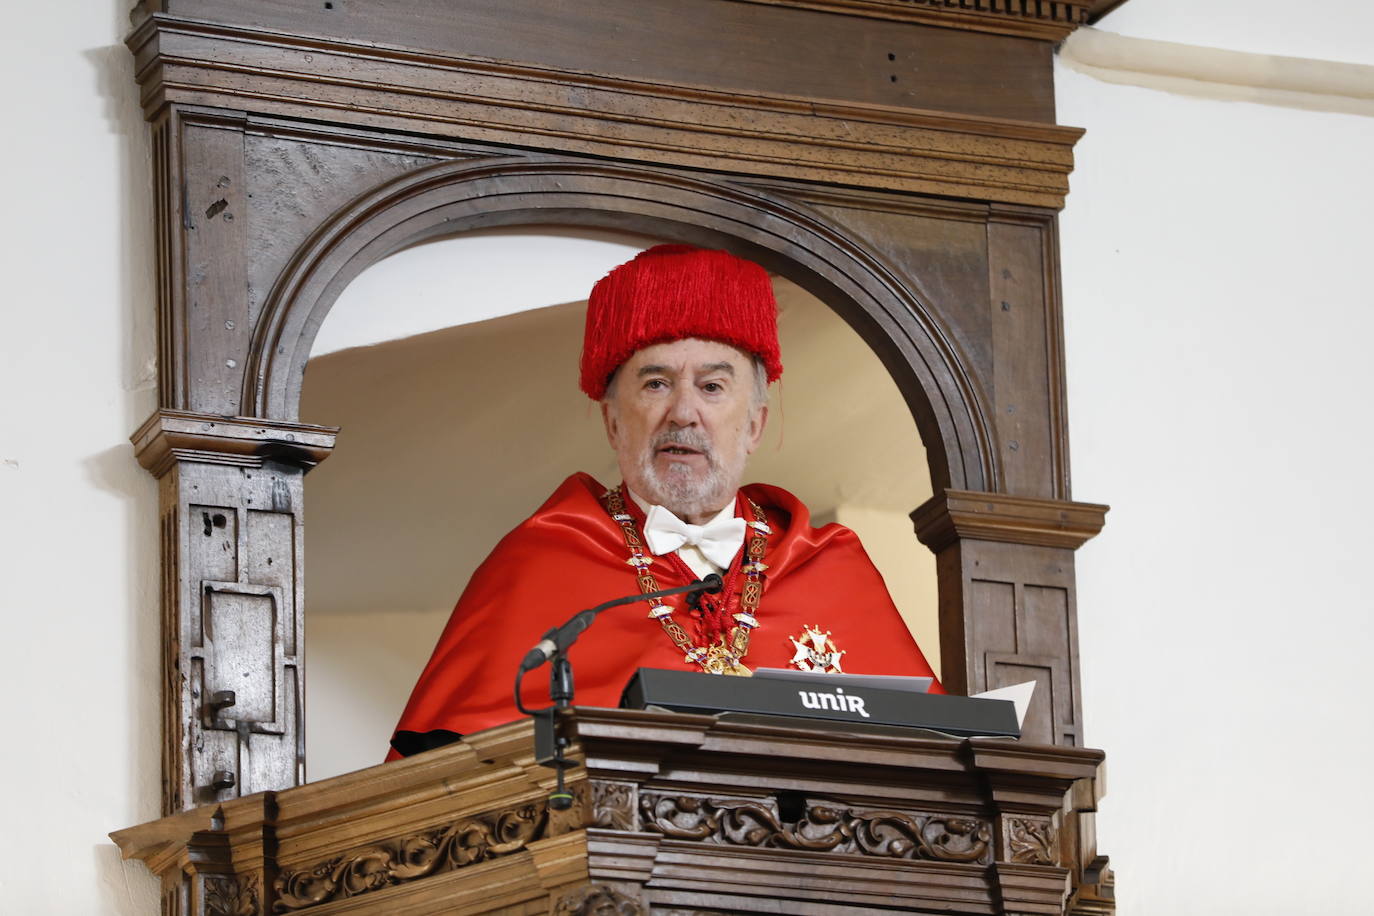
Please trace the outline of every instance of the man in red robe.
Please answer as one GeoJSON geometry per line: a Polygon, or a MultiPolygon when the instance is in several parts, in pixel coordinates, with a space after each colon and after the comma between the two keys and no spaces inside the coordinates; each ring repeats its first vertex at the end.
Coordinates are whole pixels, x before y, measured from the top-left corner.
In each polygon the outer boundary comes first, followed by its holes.
{"type": "MultiPolygon", "coordinates": [[[[585,474],[571,475],[534,515],[505,537],[473,575],[410,698],[392,741],[394,759],[518,717],[510,687],[520,660],[541,635],[576,612],[618,596],[676,587],[717,572],[725,584],[720,594],[702,596],[695,606],[680,598],[653,599],[605,612],[571,650],[579,706],[617,706],[622,689],[637,667],[655,667],[743,676],[760,667],[855,673],[934,676],[855,535],[838,524],[813,529],[807,507],[784,489],[756,484],[740,487],[747,458],[760,443],[767,417],[767,384],[781,376],[775,303],[765,270],[725,252],[666,245],[643,252],[598,282],[589,300],[581,370],[581,389],[600,403],[610,445],[616,453],[623,482],[609,489],[585,474]]],[[[528,706],[545,705],[546,686],[538,676],[528,678],[522,698],[528,706]]]]}

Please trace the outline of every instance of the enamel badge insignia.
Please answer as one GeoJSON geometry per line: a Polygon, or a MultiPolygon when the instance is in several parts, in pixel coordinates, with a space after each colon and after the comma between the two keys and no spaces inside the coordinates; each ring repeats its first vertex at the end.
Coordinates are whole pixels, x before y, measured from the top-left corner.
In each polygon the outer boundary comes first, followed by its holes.
{"type": "Polygon", "coordinates": [[[801,637],[789,637],[796,650],[791,660],[791,664],[803,671],[830,673],[842,673],[840,660],[845,650],[838,650],[831,637],[830,631],[820,631],[818,627],[804,627],[801,637]]]}

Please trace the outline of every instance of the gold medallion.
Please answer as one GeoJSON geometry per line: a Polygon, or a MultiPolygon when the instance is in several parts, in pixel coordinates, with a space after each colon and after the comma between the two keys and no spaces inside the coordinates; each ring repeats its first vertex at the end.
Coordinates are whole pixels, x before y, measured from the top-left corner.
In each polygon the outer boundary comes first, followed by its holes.
{"type": "Polygon", "coordinates": [[[738,660],[725,645],[713,645],[708,647],[705,659],[701,663],[703,670],[707,673],[735,676],[752,676],[752,671],[738,660]]]}

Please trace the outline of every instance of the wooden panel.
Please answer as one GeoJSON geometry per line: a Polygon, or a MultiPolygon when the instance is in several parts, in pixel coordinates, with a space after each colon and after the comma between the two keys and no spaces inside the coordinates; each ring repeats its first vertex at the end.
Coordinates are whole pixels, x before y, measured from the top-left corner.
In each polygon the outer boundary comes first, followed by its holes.
{"type": "Polygon", "coordinates": [[[227,329],[239,334],[225,336],[225,354],[243,353],[263,302],[300,241],[360,192],[442,158],[454,158],[461,154],[452,145],[434,141],[397,143],[395,139],[338,129],[305,131],[298,125],[250,117],[245,152],[248,194],[247,247],[248,323],[227,329]]]}
{"type": "Polygon", "coordinates": [[[1038,683],[1022,726],[1022,740],[1040,743],[1056,743],[1055,707],[1057,698],[1062,702],[1062,697],[1056,697],[1055,682],[1052,668],[1027,664],[1016,660],[1003,660],[995,657],[989,659],[989,690],[1034,680],[1038,683]]]}
{"type": "Polygon", "coordinates": [[[165,112],[153,120],[151,142],[157,276],[158,402],[161,406],[184,408],[187,396],[184,360],[186,342],[181,292],[185,288],[182,229],[181,168],[179,150],[179,129],[174,112],[165,112]]]}
{"type": "Polygon", "coordinates": [[[204,626],[202,643],[207,661],[205,684],[206,695],[212,697],[222,691],[234,692],[236,702],[224,712],[236,722],[247,722],[279,731],[281,715],[277,686],[281,652],[280,607],[282,603],[280,590],[220,582],[204,582],[204,626]],[[260,676],[263,671],[272,672],[272,677],[260,676]]]}
{"type": "Polygon", "coordinates": [[[992,390],[1003,490],[1010,494],[1051,499],[1066,496],[1057,485],[1060,478],[1055,469],[1057,440],[1051,427],[1049,355],[1045,346],[1048,334],[1043,263],[1045,239],[1039,226],[992,221],[988,225],[988,260],[993,368],[992,390]]]}
{"type": "MultiPolygon", "coordinates": [[[[186,508],[184,529],[190,532],[188,562],[199,580],[235,581],[238,576],[238,513],[234,506],[215,506],[193,503],[186,508]]],[[[203,631],[203,626],[197,620],[197,630],[203,631]]]]}
{"type": "MultiPolygon", "coordinates": [[[[983,651],[1014,653],[1017,647],[1017,611],[1015,582],[991,581],[975,577],[970,580],[967,599],[969,615],[972,622],[972,638],[983,651]]],[[[982,560],[975,560],[974,575],[996,573],[993,569],[981,570],[982,560]]]]}
{"type": "Polygon", "coordinates": [[[384,6],[355,2],[288,4],[266,0],[168,0],[160,5],[173,15],[300,35],[352,39],[365,35],[368,43],[491,60],[532,63],[555,69],[586,72],[593,61],[597,73],[647,82],[708,87],[1048,122],[1054,120],[1050,41],[984,34],[811,10],[719,0],[601,0],[591,3],[554,3],[547,0],[466,0],[442,3],[394,2],[384,6]]]}
{"type": "MultiPolygon", "coordinates": [[[[817,209],[899,267],[919,298],[929,306],[938,324],[956,341],[959,352],[967,357],[968,366],[980,378],[990,378],[993,359],[988,284],[987,208],[951,202],[943,208],[933,202],[912,202],[889,198],[872,202],[855,197],[840,203],[820,204],[817,209]]],[[[803,199],[818,197],[813,190],[801,188],[793,192],[803,199]]]]}
{"type": "Polygon", "coordinates": [[[1082,811],[1095,803],[1100,752],[992,739],[942,740],[894,729],[818,733],[811,724],[780,718],[746,721],[640,711],[574,709],[564,721],[579,766],[569,772],[570,809],[559,811],[548,806],[549,775],[530,759],[531,726],[526,720],[471,735],[462,742],[402,761],[297,788],[207,806],[112,835],[127,856],[143,859],[161,875],[165,888],[185,887],[195,916],[228,913],[595,913],[704,912],[869,913],[1062,914],[1081,873],[1074,841],[1082,811]],[[212,888],[217,895],[252,905],[228,911],[205,904],[212,888]]]}
{"type": "Polygon", "coordinates": [[[190,688],[190,679],[184,667],[184,627],[196,631],[200,626],[199,608],[187,608],[182,599],[182,573],[188,562],[187,544],[183,541],[181,520],[184,506],[173,474],[158,480],[159,491],[162,571],[159,599],[161,630],[163,643],[162,676],[162,742],[160,759],[162,776],[162,813],[169,814],[195,802],[184,797],[183,790],[188,721],[182,714],[190,688]]]}
{"type": "Polygon", "coordinates": [[[246,201],[242,123],[238,119],[217,123],[187,124],[183,146],[183,230],[188,288],[184,293],[186,304],[186,370],[190,387],[186,406],[193,410],[229,415],[236,413],[243,374],[243,360],[226,354],[218,344],[225,327],[247,326],[246,201]]]}
{"type": "Polygon", "coordinates": [[[912,514],[921,540],[936,551],[939,577],[943,683],[956,692],[973,693],[1034,679],[1037,683],[1032,716],[1024,728],[1027,739],[1074,746],[1083,744],[1078,676],[1073,548],[1099,529],[1105,507],[946,491],[912,514]]]}
{"type": "Polygon", "coordinates": [[[1078,131],[1046,123],[948,111],[622,79],[469,58],[423,60],[383,47],[342,42],[324,46],[297,38],[160,18],[150,20],[132,36],[147,113],[153,118],[167,106],[247,109],[255,113],[457,139],[709,169],[1053,207],[1061,206],[1078,131]]]}
{"type": "MultiPolygon", "coordinates": [[[[856,759],[853,749],[776,729],[742,735],[738,725],[658,723],[634,762],[615,763],[618,778],[654,770],[655,748],[673,747],[668,791],[687,794],[680,814],[717,810],[709,841],[645,829],[637,807],[579,838],[609,884],[593,883],[569,836],[585,825],[546,812],[549,836],[490,855],[497,798],[542,799],[548,774],[528,774],[528,736],[470,741],[447,759],[488,766],[456,813],[453,774],[390,791],[429,763],[344,782],[341,796],[306,788],[241,800],[241,792],[291,786],[303,779],[302,474],[330,452],[334,431],[293,423],[310,340],[340,288],[370,264],[403,246],[458,229],[552,219],[625,228],[735,249],[810,285],[873,345],[912,406],[940,493],[914,515],[921,539],[937,553],[947,686],[961,692],[1033,677],[1041,684],[1026,733],[1065,745],[1080,742],[1072,550],[1099,529],[1105,507],[1070,503],[1053,209],[1062,205],[1078,131],[1054,125],[1051,46],[1083,18],[1089,0],[591,0],[396,0],[392,1],[140,0],[130,41],[153,137],[158,237],[160,410],[134,437],[140,462],[162,478],[168,811],[213,801],[215,813],[179,854],[150,842],[165,870],[168,914],[303,910],[345,857],[360,888],[328,888],[321,912],[450,911],[460,883],[473,905],[575,910],[624,905],[703,910],[724,885],[749,906],[777,907],[757,894],[801,872],[808,893],[788,904],[798,913],[865,905],[967,912],[1057,912],[1085,866],[1053,852],[1064,785],[1089,764],[1082,752],[966,742],[955,752],[885,736],[856,759]],[[878,801],[926,858],[900,865],[872,898],[828,846],[778,864],[719,828],[735,803],[751,805],[771,842],[802,842],[759,795],[760,771],[683,758],[692,736],[707,733],[730,761],[766,761],[770,780],[790,746],[800,754],[786,785],[815,795],[817,823],[853,854],[878,801]],[[919,780],[871,780],[894,759],[924,761],[919,780]],[[460,850],[454,868],[419,883],[440,842],[460,850]],[[954,836],[981,846],[970,860],[945,845],[954,836]],[[212,708],[215,694],[234,689],[234,703],[212,708]],[[960,826],[939,820],[964,804],[960,826]]],[[[862,862],[869,873],[893,866],[891,850],[862,862]]],[[[615,719],[586,725],[624,738],[615,719]]]]}
{"type": "MultiPolygon", "coordinates": [[[[291,487],[282,479],[272,481],[273,511],[251,509],[247,511],[245,559],[247,580],[263,586],[272,586],[280,595],[291,596],[295,593],[297,559],[294,554],[298,547],[291,487]]],[[[283,619],[284,648],[287,655],[297,654],[294,640],[298,622],[295,618],[296,602],[287,600],[279,604],[283,619]]]]}
{"type": "MultiPolygon", "coordinates": [[[[259,437],[266,429],[202,417],[196,424],[180,413],[163,425],[151,424],[140,444],[140,455],[163,472],[164,536],[169,572],[165,574],[164,617],[169,627],[169,688],[164,695],[167,729],[167,809],[172,810],[302,781],[301,601],[300,552],[301,469],[252,454],[254,447],[271,452],[274,444],[259,437]],[[236,431],[245,435],[236,448],[216,451],[236,431]]],[[[311,439],[326,452],[333,441],[317,428],[297,427],[297,433],[286,433],[278,423],[271,431],[284,436],[301,435],[301,444],[282,443],[288,454],[300,455],[311,439]]]]}
{"type": "MultiPolygon", "coordinates": [[[[1068,588],[1061,586],[1048,586],[1027,584],[1023,588],[1022,596],[1024,625],[1022,638],[1018,642],[1019,648],[1026,653],[1052,655],[1070,641],[1068,601],[1068,588]]],[[[1065,578],[1062,567],[1054,566],[1043,569],[1044,577],[1040,581],[1061,581],[1065,578]]]]}

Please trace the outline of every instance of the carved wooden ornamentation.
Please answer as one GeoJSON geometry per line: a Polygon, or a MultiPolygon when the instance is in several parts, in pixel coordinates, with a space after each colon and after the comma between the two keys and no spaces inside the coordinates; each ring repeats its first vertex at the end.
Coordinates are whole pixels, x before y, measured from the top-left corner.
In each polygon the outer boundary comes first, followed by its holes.
{"type": "Polygon", "coordinates": [[[273,884],[277,899],[273,907],[275,913],[295,911],[337,899],[349,898],[461,868],[515,852],[541,836],[548,812],[541,806],[526,805],[505,812],[464,819],[447,827],[410,835],[338,856],[312,866],[283,870],[273,884]]]}
{"type": "Polygon", "coordinates": [[[992,826],[984,819],[972,817],[925,813],[853,809],[820,804],[807,805],[803,817],[794,824],[783,823],[772,800],[708,798],[697,796],[640,792],[640,811],[644,830],[661,833],[668,838],[738,846],[767,847],[881,857],[984,864],[992,862],[992,826]]]}
{"type": "Polygon", "coordinates": [[[206,876],[203,880],[204,905],[203,910],[205,916],[259,916],[261,909],[256,876],[250,875],[242,879],[219,876],[206,876]]]}
{"type": "Polygon", "coordinates": [[[1035,865],[1057,865],[1059,860],[1058,849],[1058,832],[1052,821],[1042,818],[1014,817],[1005,818],[1007,855],[1011,862],[1035,865]]]}
{"type": "Polygon", "coordinates": [[[1071,898],[1065,916],[1115,916],[1115,885],[1113,872],[1106,864],[1106,857],[1099,857],[1101,864],[1100,869],[1093,869],[1092,879],[1092,883],[1081,885],[1071,898]]]}
{"type": "Polygon", "coordinates": [[[556,837],[589,826],[592,815],[592,808],[589,802],[591,789],[588,782],[583,781],[569,785],[567,789],[573,797],[570,806],[565,809],[551,808],[547,809],[547,819],[543,836],[548,837],[556,837]]]}
{"type": "Polygon", "coordinates": [[[640,902],[606,885],[593,884],[582,887],[559,898],[553,909],[554,916],[646,916],[647,911],[640,902]]]}
{"type": "Polygon", "coordinates": [[[636,830],[635,793],[635,785],[631,783],[597,780],[591,782],[592,788],[592,824],[596,827],[619,830],[636,830]]]}
{"type": "Polygon", "coordinates": [[[940,740],[892,731],[829,732],[780,720],[749,722],[653,711],[576,708],[563,721],[572,742],[574,813],[561,833],[542,800],[553,780],[531,757],[533,722],[505,724],[416,757],[297,788],[227,801],[114,834],[126,856],[147,862],[164,881],[164,916],[207,916],[207,892],[219,913],[251,912],[256,888],[260,913],[544,913],[628,913],[700,913],[857,911],[867,899],[876,911],[983,914],[987,916],[1067,913],[1098,916],[1111,912],[1111,879],[1105,858],[1081,859],[1082,814],[1096,806],[1102,752],[991,739],[940,740]]]}

